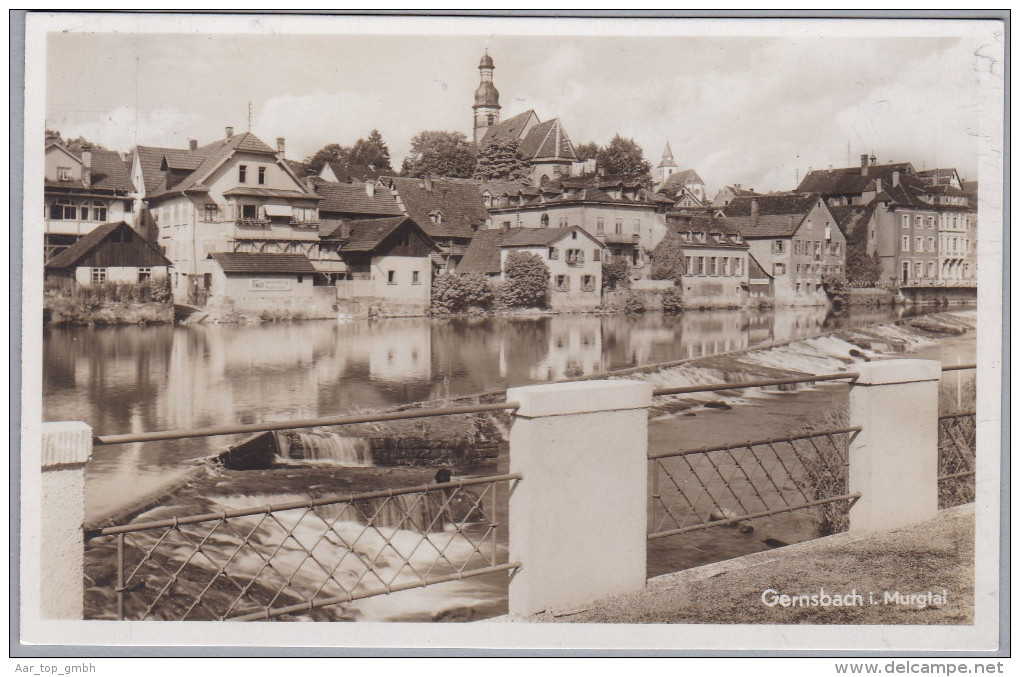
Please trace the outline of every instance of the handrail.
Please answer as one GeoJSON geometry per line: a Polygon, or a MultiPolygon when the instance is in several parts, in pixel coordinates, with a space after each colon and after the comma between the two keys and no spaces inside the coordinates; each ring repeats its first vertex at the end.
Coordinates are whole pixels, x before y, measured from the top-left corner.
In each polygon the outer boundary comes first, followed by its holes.
{"type": "Polygon", "coordinates": [[[965,364],[945,366],[942,367],[942,372],[963,370],[977,369],[977,363],[971,363],[969,364],[965,364]]]}
{"type": "Polygon", "coordinates": [[[720,451],[725,451],[747,447],[753,447],[774,444],[790,443],[795,441],[819,437],[850,433],[854,434],[862,432],[862,426],[855,426],[836,429],[819,431],[813,431],[793,436],[753,440],[721,446],[707,446],[677,451],[671,450],[651,453],[647,455],[648,460],[676,457],[720,451]]]}
{"type": "Polygon", "coordinates": [[[518,481],[524,478],[520,473],[503,474],[462,480],[439,484],[432,484],[343,495],[337,495],[298,501],[240,509],[228,510],[147,522],[141,522],[89,530],[85,532],[85,538],[115,535],[125,533],[173,527],[177,526],[278,512],[282,511],[361,501],[417,493],[436,492],[485,484],[493,484],[505,481],[518,481]]]}
{"type": "Polygon", "coordinates": [[[94,436],[93,445],[106,445],[203,437],[327,426],[380,422],[505,410],[517,410],[520,405],[516,402],[499,403],[412,410],[408,411],[387,413],[373,413],[362,415],[349,415],[307,419],[232,425],[212,426],[203,428],[170,430],[152,432],[94,436]]]}
{"type": "Polygon", "coordinates": [[[849,379],[855,379],[859,377],[859,372],[847,372],[846,373],[764,380],[736,382],[713,385],[701,385],[670,388],[661,388],[653,390],[653,396],[704,392],[713,392],[754,387],[792,384],[849,379]]]}

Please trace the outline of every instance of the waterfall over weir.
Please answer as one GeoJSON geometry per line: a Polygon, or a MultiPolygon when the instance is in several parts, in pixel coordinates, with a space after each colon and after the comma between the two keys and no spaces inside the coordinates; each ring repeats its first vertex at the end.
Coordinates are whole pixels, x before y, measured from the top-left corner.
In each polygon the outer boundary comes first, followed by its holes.
{"type": "Polygon", "coordinates": [[[302,430],[279,436],[279,453],[283,459],[323,462],[346,467],[373,467],[370,439],[366,438],[342,436],[336,433],[312,430],[302,430]]]}

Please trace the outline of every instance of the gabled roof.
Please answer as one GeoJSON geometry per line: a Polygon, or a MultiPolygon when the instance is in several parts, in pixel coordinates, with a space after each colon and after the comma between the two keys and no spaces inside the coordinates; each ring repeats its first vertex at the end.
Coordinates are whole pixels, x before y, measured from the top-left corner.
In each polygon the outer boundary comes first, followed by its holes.
{"type": "Polygon", "coordinates": [[[235,252],[214,252],[209,254],[209,258],[214,259],[225,273],[282,274],[314,274],[316,270],[306,255],[290,253],[257,253],[235,252]]]}
{"type": "Polygon", "coordinates": [[[573,232],[578,232],[601,247],[605,245],[582,229],[576,226],[565,228],[523,228],[512,231],[502,242],[501,247],[518,247],[547,246],[565,238],[573,232]]]}
{"type": "Polygon", "coordinates": [[[805,215],[812,210],[821,199],[820,195],[816,193],[784,193],[752,196],[737,196],[724,208],[724,212],[727,217],[742,216],[750,216],[752,209],[752,201],[756,201],[759,216],[772,215],[805,215]]]}
{"type": "Polygon", "coordinates": [[[671,231],[676,233],[697,232],[720,233],[728,235],[739,235],[740,231],[730,220],[709,215],[689,215],[682,213],[672,212],[667,214],[666,224],[671,231]]]}
{"type": "Polygon", "coordinates": [[[704,182],[694,169],[686,169],[675,172],[668,177],[659,188],[660,191],[668,192],[678,190],[688,184],[699,184],[704,185],[704,182]]]}
{"type": "MultiPolygon", "coordinates": [[[[392,172],[393,170],[389,168],[385,169],[366,164],[330,161],[324,167],[328,167],[335,177],[337,182],[341,182],[373,180],[392,172]]],[[[320,177],[322,173],[320,170],[320,177]]]]}
{"type": "Polygon", "coordinates": [[[495,229],[487,229],[476,232],[457,267],[457,273],[476,273],[486,275],[501,273],[500,253],[499,248],[505,238],[520,229],[506,231],[495,229]]]}
{"type": "Polygon", "coordinates": [[[935,168],[937,169],[926,170],[918,172],[917,176],[927,183],[933,185],[947,185],[951,183],[954,177],[959,178],[956,168],[935,168]]]}
{"type": "MultiPolygon", "coordinates": [[[[154,198],[172,194],[180,194],[193,189],[197,190],[208,189],[201,183],[236,152],[254,153],[272,156],[275,163],[277,151],[267,145],[250,132],[246,132],[199,147],[195,150],[164,149],[164,156],[177,158],[176,162],[184,163],[181,156],[200,159],[195,169],[171,187],[166,187],[167,178],[164,172],[159,181],[155,181],[153,189],[149,191],[150,180],[146,177],[147,197],[154,198]]],[[[296,181],[299,181],[286,162],[281,165],[296,181]]],[[[143,161],[143,176],[147,161],[143,161]]],[[[161,158],[160,169],[164,165],[161,158]]]]}
{"type": "Polygon", "coordinates": [[[774,279],[772,275],[766,271],[752,254],[748,252],[749,261],[748,270],[748,274],[749,280],[755,280],[763,282],[767,282],[774,279]]]}
{"type": "Polygon", "coordinates": [[[373,252],[390,235],[405,223],[410,223],[413,228],[420,230],[416,223],[405,215],[391,218],[363,219],[346,221],[323,239],[338,239],[345,226],[350,228],[350,235],[340,246],[340,252],[373,252]]]}
{"type": "Polygon", "coordinates": [[[915,174],[913,166],[908,162],[867,166],[867,175],[862,175],[860,166],[827,170],[815,170],[808,173],[797,188],[797,192],[817,192],[825,196],[856,196],[874,188],[872,184],[876,178],[881,178],[883,187],[892,182],[893,171],[898,171],[901,177],[915,174]]]}
{"type": "Polygon", "coordinates": [[[530,186],[521,182],[484,181],[480,185],[480,189],[483,193],[487,192],[491,195],[516,195],[530,186]]]}
{"type": "Polygon", "coordinates": [[[54,257],[44,265],[46,269],[63,269],[73,267],[112,233],[120,227],[131,231],[135,241],[152,250],[154,254],[164,261],[162,265],[171,266],[172,264],[157,248],[146,240],[123,221],[103,224],[94,229],[65,250],[54,257]]]}
{"type": "Polygon", "coordinates": [[[428,191],[425,179],[401,177],[386,177],[386,181],[396,192],[407,214],[432,238],[443,237],[471,238],[477,228],[484,227],[490,216],[483,202],[479,182],[465,179],[439,178],[432,179],[432,188],[428,191]],[[436,210],[441,210],[443,214],[442,223],[438,224],[432,222],[428,215],[436,210]]]}
{"type": "Polygon", "coordinates": [[[792,214],[784,215],[759,215],[756,223],[752,222],[752,216],[731,216],[727,214],[726,218],[742,235],[746,239],[767,237],[772,238],[789,237],[793,235],[799,227],[805,216],[792,214]]]}
{"type": "Polygon", "coordinates": [[[559,119],[552,119],[545,122],[538,122],[534,110],[529,110],[489,127],[480,145],[484,146],[496,139],[516,139],[520,141],[521,153],[526,160],[531,161],[540,158],[577,161],[576,152],[559,119]],[[533,117],[537,123],[528,128],[528,123],[533,117]]]}
{"type": "MultiPolygon", "coordinates": [[[[129,171],[118,152],[99,148],[91,148],[90,190],[105,190],[121,192],[133,192],[134,188],[129,171]]],[[[83,157],[82,152],[71,151],[62,145],[53,143],[46,147],[54,146],[76,159],[79,163],[83,163],[83,157]]],[[[47,185],[55,187],[68,187],[70,183],[66,182],[47,182],[47,185]]],[[[84,188],[84,184],[80,183],[80,187],[84,188]]]]}
{"type": "Polygon", "coordinates": [[[533,110],[529,110],[495,124],[488,128],[480,144],[482,146],[495,139],[521,139],[528,122],[533,116],[537,121],[537,116],[533,110]]]}
{"type": "Polygon", "coordinates": [[[319,181],[316,184],[316,192],[323,198],[319,205],[319,213],[326,212],[388,216],[397,216],[403,214],[393,194],[386,188],[378,187],[372,196],[368,195],[365,183],[338,183],[319,181]]]}

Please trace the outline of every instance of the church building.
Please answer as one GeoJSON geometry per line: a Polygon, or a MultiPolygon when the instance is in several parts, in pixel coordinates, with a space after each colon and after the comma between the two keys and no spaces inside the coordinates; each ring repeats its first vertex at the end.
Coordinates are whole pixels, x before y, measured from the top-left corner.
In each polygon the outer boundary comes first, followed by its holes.
{"type": "Polygon", "coordinates": [[[530,180],[532,185],[539,186],[551,181],[570,176],[572,164],[578,161],[574,147],[558,118],[541,122],[533,109],[500,122],[499,93],[493,83],[494,61],[486,52],[479,63],[480,83],[475,93],[473,112],[474,141],[479,149],[497,139],[516,139],[519,143],[522,154],[531,167],[530,180]]]}

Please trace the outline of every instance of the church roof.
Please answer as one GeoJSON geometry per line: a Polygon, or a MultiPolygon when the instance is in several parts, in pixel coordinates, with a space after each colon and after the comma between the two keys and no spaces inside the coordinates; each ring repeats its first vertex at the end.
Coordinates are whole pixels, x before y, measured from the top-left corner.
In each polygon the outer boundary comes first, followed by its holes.
{"type": "Polygon", "coordinates": [[[662,156],[662,159],[658,165],[659,168],[668,167],[676,167],[678,166],[673,157],[669,141],[667,140],[662,156]]]}
{"type": "Polygon", "coordinates": [[[534,110],[529,110],[489,127],[481,142],[482,146],[496,139],[515,139],[519,140],[523,157],[530,162],[538,158],[577,161],[577,156],[573,146],[561,122],[556,118],[535,124],[529,128],[528,124],[532,117],[537,121],[534,110]]]}
{"type": "Polygon", "coordinates": [[[494,64],[493,60],[486,50],[486,51],[480,61],[479,66],[480,69],[485,68],[494,68],[494,64]]]}

